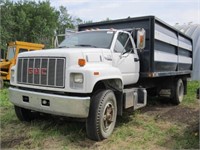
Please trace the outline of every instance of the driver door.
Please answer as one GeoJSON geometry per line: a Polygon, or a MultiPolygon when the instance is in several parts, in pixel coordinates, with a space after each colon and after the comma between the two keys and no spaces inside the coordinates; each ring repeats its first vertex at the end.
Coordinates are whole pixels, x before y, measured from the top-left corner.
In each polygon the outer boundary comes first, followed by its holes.
{"type": "Polygon", "coordinates": [[[139,78],[139,60],[135,46],[134,42],[129,32],[118,32],[114,48],[113,57],[113,66],[119,68],[122,74],[124,85],[133,84],[137,82],[139,78]]]}

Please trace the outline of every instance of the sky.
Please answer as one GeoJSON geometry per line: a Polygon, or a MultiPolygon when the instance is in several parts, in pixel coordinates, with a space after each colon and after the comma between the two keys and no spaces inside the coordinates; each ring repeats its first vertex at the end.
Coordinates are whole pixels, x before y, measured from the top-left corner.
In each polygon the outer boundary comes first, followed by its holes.
{"type": "Polygon", "coordinates": [[[61,4],[66,7],[70,15],[81,18],[82,20],[87,21],[92,20],[93,22],[105,20],[108,18],[113,20],[114,19],[120,19],[130,17],[136,17],[149,15],[153,15],[166,22],[171,25],[175,25],[176,23],[183,24],[187,24],[191,22],[194,24],[200,24],[200,0],[50,0],[52,6],[58,9],[61,4]]]}
{"type": "Polygon", "coordinates": [[[51,0],[51,5],[57,8],[61,5],[65,6],[68,10],[71,15],[81,18],[82,20],[86,20],[99,21],[106,20],[106,18],[113,19],[118,19],[130,17],[136,17],[140,16],[153,15],[168,23],[169,24],[173,25],[177,23],[182,24],[188,24],[189,22],[196,23],[200,24],[200,0],[51,0]]]}

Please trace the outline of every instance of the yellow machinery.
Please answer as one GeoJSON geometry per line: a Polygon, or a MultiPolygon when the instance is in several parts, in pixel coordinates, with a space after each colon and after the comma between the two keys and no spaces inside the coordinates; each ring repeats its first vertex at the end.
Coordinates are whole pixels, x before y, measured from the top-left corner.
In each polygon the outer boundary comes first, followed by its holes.
{"type": "Polygon", "coordinates": [[[44,48],[44,45],[42,44],[31,43],[19,41],[14,41],[16,42],[9,42],[7,52],[6,59],[1,59],[0,66],[0,75],[1,73],[0,80],[0,89],[3,88],[4,82],[5,81],[10,81],[10,71],[11,67],[15,65],[16,61],[16,59],[19,53],[25,52],[29,51],[40,50],[44,48]]]}

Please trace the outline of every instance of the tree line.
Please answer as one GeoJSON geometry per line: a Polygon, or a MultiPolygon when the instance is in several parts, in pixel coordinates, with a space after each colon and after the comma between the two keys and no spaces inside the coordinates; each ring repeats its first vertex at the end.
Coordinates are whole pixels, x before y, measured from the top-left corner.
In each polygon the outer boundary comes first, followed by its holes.
{"type": "Polygon", "coordinates": [[[61,6],[57,9],[51,6],[49,1],[41,1],[37,2],[33,1],[27,1],[27,0],[15,2],[8,0],[4,1],[0,0],[1,9],[0,20],[0,48],[6,49],[7,43],[11,41],[22,41],[45,44],[46,48],[52,47],[54,34],[57,32],[57,34],[62,34],[65,32],[65,28],[69,28],[73,29],[79,24],[84,22],[80,19],[69,14],[66,7],[61,6]]]}

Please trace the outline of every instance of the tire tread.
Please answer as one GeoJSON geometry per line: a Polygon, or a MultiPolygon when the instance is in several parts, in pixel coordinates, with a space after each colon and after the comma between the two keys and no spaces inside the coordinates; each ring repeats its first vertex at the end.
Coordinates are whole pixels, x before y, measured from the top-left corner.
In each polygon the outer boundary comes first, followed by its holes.
{"type": "Polygon", "coordinates": [[[104,103],[105,97],[111,92],[113,91],[109,90],[98,90],[92,97],[91,103],[90,105],[90,109],[88,118],[86,122],[86,129],[88,137],[93,140],[98,141],[105,139],[101,134],[100,124],[101,111],[104,103]]]}

